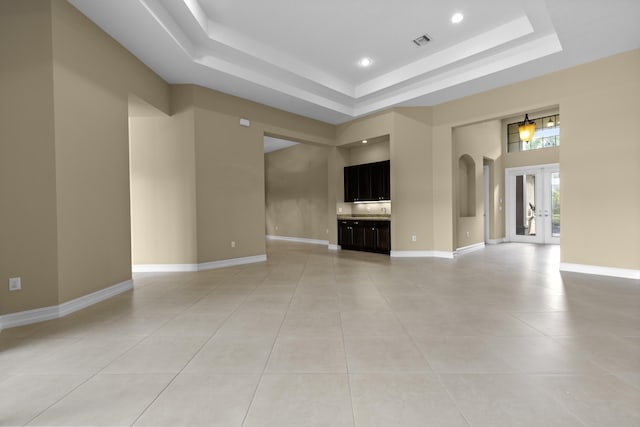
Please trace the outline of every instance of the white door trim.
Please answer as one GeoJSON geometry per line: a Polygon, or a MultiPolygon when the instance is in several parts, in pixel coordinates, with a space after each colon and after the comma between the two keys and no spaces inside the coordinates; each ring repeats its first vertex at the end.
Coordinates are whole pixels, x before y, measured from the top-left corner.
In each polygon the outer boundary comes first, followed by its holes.
{"type": "Polygon", "coordinates": [[[487,243],[490,241],[490,215],[491,211],[490,204],[490,174],[491,168],[487,165],[483,165],[483,196],[484,218],[484,242],[487,243]]]}
{"type": "Polygon", "coordinates": [[[544,243],[559,243],[559,239],[555,238],[550,239],[545,236],[547,225],[546,223],[549,222],[542,211],[544,209],[550,210],[551,207],[545,207],[547,195],[546,184],[543,183],[544,175],[552,173],[560,170],[560,163],[553,163],[509,168],[505,168],[505,229],[506,241],[515,242],[544,243]],[[513,197],[515,193],[514,182],[511,178],[521,174],[536,175],[536,186],[542,185],[542,191],[536,191],[536,199],[537,213],[536,222],[538,222],[537,227],[540,232],[537,232],[535,237],[523,236],[517,236],[515,233],[515,218],[512,213],[515,209],[515,201],[513,197]]]}

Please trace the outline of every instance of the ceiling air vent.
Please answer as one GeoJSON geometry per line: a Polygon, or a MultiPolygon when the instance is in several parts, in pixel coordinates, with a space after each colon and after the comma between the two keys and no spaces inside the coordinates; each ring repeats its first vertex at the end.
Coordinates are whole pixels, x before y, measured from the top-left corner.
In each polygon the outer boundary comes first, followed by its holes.
{"type": "Polygon", "coordinates": [[[413,38],[413,43],[418,46],[423,46],[427,44],[427,43],[431,41],[431,37],[426,34],[424,34],[420,36],[414,39],[413,38]]]}

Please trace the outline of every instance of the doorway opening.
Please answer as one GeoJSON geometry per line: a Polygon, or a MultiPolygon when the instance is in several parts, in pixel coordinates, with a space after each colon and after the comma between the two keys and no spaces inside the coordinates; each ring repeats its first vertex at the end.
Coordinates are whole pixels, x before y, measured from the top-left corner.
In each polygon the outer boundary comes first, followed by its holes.
{"type": "Polygon", "coordinates": [[[268,240],[284,240],[297,242],[328,245],[328,207],[327,203],[328,185],[328,171],[329,147],[304,141],[287,139],[281,136],[273,136],[265,134],[263,139],[264,143],[264,191],[265,213],[265,234],[268,240]]]}
{"type": "Polygon", "coordinates": [[[545,244],[560,244],[561,221],[560,210],[560,171],[559,164],[551,164],[528,167],[505,169],[506,194],[507,234],[508,240],[514,242],[525,242],[545,244]]]}
{"type": "Polygon", "coordinates": [[[485,158],[485,163],[483,166],[483,198],[484,218],[484,222],[483,226],[484,230],[484,242],[489,243],[491,238],[490,237],[490,228],[491,206],[491,199],[490,195],[491,187],[491,168],[486,159],[485,158]]]}

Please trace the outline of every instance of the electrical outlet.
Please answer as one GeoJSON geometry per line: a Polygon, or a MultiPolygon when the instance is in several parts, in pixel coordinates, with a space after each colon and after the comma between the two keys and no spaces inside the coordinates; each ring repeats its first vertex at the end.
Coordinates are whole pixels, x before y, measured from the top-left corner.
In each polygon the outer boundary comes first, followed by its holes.
{"type": "Polygon", "coordinates": [[[9,291],[14,291],[21,290],[21,278],[19,277],[14,277],[9,279],[9,291]]]}
{"type": "Polygon", "coordinates": [[[338,213],[342,213],[343,211],[342,207],[339,207],[338,209],[338,213]]]}
{"type": "Polygon", "coordinates": [[[236,247],[236,243],[235,241],[231,241],[231,247],[234,248],[236,247]]]}
{"type": "Polygon", "coordinates": [[[470,233],[468,230],[466,233],[466,237],[470,237],[470,233]]]}
{"type": "Polygon", "coordinates": [[[276,232],[278,230],[278,226],[276,224],[275,228],[276,232]]]}
{"type": "Polygon", "coordinates": [[[411,241],[414,242],[418,241],[417,240],[417,236],[416,235],[412,235],[411,237],[411,241]]]}

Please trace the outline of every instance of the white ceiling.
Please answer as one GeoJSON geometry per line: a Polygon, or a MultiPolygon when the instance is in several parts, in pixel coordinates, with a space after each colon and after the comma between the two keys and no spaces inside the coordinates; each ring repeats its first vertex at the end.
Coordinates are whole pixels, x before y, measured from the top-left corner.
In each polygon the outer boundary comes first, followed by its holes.
{"type": "Polygon", "coordinates": [[[429,106],[640,47],[640,0],[394,0],[145,0],[68,0],[169,83],[193,83],[330,123],[338,123],[395,106],[429,106]],[[426,33],[433,39],[427,46],[417,47],[411,40],[426,33]],[[465,18],[459,25],[450,22],[453,12],[462,12],[465,18]],[[357,64],[362,57],[370,57],[373,63],[366,69],[357,64]]]}

